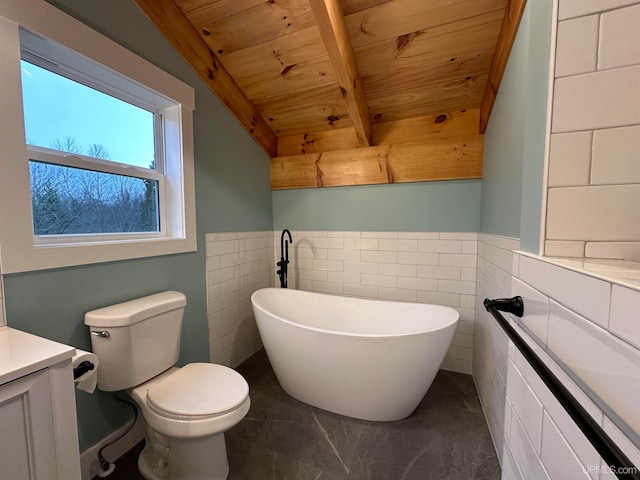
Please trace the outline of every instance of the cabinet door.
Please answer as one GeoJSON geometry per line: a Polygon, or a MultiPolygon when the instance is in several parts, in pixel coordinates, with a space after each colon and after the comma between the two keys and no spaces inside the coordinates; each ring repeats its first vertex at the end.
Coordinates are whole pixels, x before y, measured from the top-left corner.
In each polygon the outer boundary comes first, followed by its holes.
{"type": "Polygon", "coordinates": [[[0,386],[0,430],[2,437],[2,445],[0,449],[1,480],[58,480],[56,465],[53,417],[48,370],[34,373],[0,386]]]}

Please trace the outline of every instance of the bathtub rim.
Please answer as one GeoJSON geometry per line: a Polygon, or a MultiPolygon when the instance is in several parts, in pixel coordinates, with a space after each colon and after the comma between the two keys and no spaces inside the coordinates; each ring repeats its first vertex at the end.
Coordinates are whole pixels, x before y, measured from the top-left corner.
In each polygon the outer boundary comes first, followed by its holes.
{"type": "Polygon", "coordinates": [[[431,333],[437,331],[446,329],[456,325],[460,319],[460,314],[455,308],[444,305],[402,301],[353,297],[348,296],[294,289],[288,289],[307,294],[321,296],[343,298],[360,302],[411,305],[429,305],[447,311],[454,313],[454,317],[450,320],[442,324],[435,327],[417,331],[398,333],[364,333],[348,332],[321,328],[304,324],[287,319],[268,310],[255,301],[254,298],[259,292],[269,290],[281,290],[280,288],[274,287],[266,287],[257,290],[251,294],[251,302],[253,307],[258,309],[264,313],[290,325],[324,334],[337,335],[348,337],[365,338],[391,338],[413,336],[431,333]]]}

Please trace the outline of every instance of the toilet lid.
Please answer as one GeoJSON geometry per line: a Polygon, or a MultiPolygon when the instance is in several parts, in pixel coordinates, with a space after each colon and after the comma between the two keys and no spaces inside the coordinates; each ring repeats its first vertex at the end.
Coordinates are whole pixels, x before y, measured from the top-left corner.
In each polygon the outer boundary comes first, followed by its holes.
{"type": "Polygon", "coordinates": [[[224,366],[206,363],[193,363],[185,366],[165,379],[154,385],[147,391],[147,403],[151,408],[168,417],[181,417],[214,416],[236,408],[247,398],[249,391],[249,386],[243,377],[233,370],[224,366]]]}

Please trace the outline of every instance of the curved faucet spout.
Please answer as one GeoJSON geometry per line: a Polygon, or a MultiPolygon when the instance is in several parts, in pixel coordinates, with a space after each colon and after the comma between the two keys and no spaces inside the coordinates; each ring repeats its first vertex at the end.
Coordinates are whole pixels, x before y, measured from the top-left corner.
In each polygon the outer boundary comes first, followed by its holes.
{"type": "Polygon", "coordinates": [[[293,243],[291,234],[289,230],[288,229],[284,229],[281,234],[281,258],[289,260],[288,259],[288,243],[293,243]],[[289,240],[287,244],[284,240],[285,234],[289,236],[289,240]],[[285,255],[283,255],[283,252],[285,252],[285,255]],[[284,249],[283,247],[284,244],[284,249]]]}
{"type": "Polygon", "coordinates": [[[291,234],[288,229],[284,229],[281,234],[281,257],[280,261],[276,265],[281,268],[277,272],[278,276],[279,276],[281,288],[287,288],[287,273],[289,261],[288,256],[288,244],[293,243],[291,234]],[[288,235],[288,242],[285,238],[285,234],[288,235]]]}

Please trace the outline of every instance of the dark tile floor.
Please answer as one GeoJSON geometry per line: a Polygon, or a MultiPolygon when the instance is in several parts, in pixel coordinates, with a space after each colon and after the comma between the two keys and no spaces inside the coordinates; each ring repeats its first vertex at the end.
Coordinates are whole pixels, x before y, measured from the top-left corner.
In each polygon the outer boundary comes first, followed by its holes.
{"type": "MultiPolygon", "coordinates": [[[[413,415],[402,421],[381,423],[357,420],[330,413],[301,403],[287,395],[278,384],[264,351],[260,351],[237,369],[249,382],[252,407],[246,418],[226,434],[230,468],[229,480],[347,480],[499,480],[500,469],[472,379],[469,375],[440,371],[431,388],[413,415]]],[[[141,480],[136,464],[140,445],[118,460],[116,470],[109,478],[113,480],[141,480]]]]}

